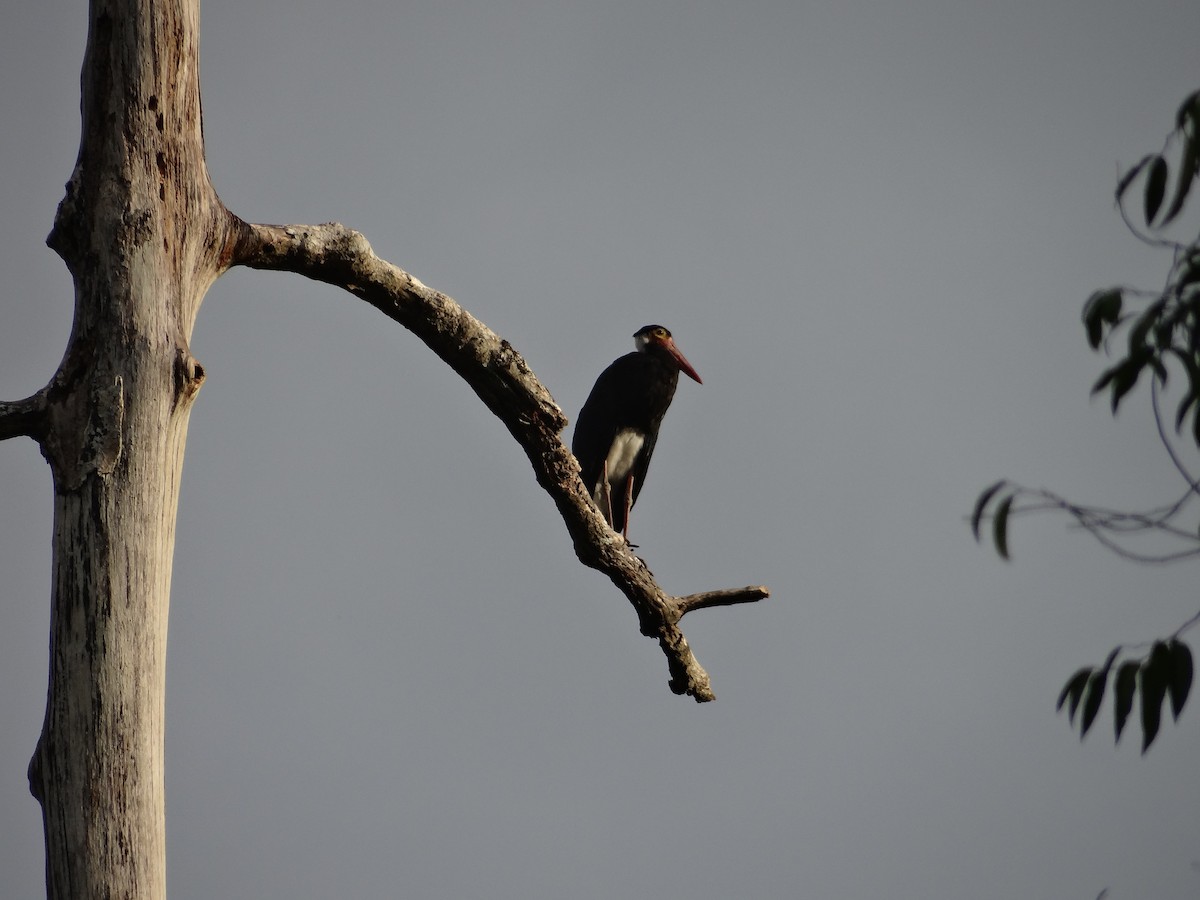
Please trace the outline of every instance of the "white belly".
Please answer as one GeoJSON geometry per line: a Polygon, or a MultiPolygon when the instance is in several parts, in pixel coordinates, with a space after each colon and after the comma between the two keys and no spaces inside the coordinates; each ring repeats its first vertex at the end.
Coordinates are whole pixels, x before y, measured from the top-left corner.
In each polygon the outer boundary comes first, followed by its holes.
{"type": "Polygon", "coordinates": [[[634,462],[644,443],[644,437],[636,431],[625,429],[618,433],[613,443],[606,460],[609,483],[617,483],[622,481],[627,477],[633,466],[634,462]]]}

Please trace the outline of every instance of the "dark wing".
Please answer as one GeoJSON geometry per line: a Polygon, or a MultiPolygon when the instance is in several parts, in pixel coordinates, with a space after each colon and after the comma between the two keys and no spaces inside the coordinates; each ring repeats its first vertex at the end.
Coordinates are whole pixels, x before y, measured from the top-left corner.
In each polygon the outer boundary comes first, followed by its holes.
{"type": "Polygon", "coordinates": [[[594,495],[603,471],[603,466],[613,442],[622,424],[623,417],[620,409],[622,373],[628,366],[627,356],[618,359],[601,373],[579,414],[573,434],[571,448],[581,467],[581,476],[590,493],[594,495]]]}
{"type": "MultiPolygon", "coordinates": [[[[677,367],[649,353],[634,352],[619,358],[601,373],[579,415],[572,441],[572,451],[580,462],[582,479],[594,497],[603,472],[604,463],[618,432],[631,427],[642,434],[644,442],[631,474],[633,478],[632,499],[637,501],[656,442],[659,427],[676,389],[679,373],[677,367]]],[[[615,485],[612,499],[613,517],[612,527],[619,532],[624,531],[624,485],[615,485]]]]}

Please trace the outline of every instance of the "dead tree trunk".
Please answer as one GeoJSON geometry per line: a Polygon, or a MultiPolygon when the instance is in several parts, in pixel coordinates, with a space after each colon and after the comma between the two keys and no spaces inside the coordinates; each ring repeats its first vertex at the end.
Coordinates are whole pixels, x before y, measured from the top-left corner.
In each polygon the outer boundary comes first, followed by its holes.
{"type": "Polygon", "coordinates": [[[200,299],[221,271],[233,227],[208,179],[203,153],[197,48],[199,0],[94,0],[82,77],[82,134],[79,155],[48,242],[65,261],[75,280],[75,318],[68,349],[53,381],[26,404],[28,432],[38,440],[54,475],[53,587],[49,685],[44,728],[29,769],[31,790],[43,806],[49,897],[165,897],[164,750],[165,647],[178,491],[190,408],[204,376],[188,349],[200,299]]]}
{"type": "Polygon", "coordinates": [[[199,0],[91,0],[89,35],[82,76],[82,135],[79,156],[48,241],[73,273],[76,300],[73,327],[64,358],[51,382],[31,398],[0,404],[0,440],[25,435],[37,441],[52,470],[55,496],[50,668],[45,722],[29,767],[30,788],[43,809],[49,898],[161,898],[165,896],[164,737],[165,651],[176,512],[189,413],[205,374],[188,350],[193,325],[206,289],[232,264],[293,271],[342,287],[411,330],[465,379],[525,450],[539,483],[554,499],[582,562],[607,574],[635,606],[643,633],[658,640],[668,660],[672,690],[704,702],[714,696],[678,625],[688,611],[761,599],[768,593],[759,587],[672,597],[659,588],[648,568],[606,524],[579,478],[579,467],[560,438],[566,418],[515,350],[455,302],[374,255],[364,237],[340,226],[251,226],[225,210],[210,182],[204,161],[198,69],[199,0]]]}

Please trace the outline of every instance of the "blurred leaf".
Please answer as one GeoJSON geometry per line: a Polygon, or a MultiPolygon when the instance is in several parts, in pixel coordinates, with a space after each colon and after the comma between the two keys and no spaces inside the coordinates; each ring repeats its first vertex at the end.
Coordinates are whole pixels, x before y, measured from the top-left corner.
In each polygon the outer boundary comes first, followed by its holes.
{"type": "Polygon", "coordinates": [[[1116,367],[1111,380],[1112,397],[1111,401],[1112,413],[1117,412],[1121,399],[1133,389],[1137,382],[1146,359],[1140,355],[1132,355],[1116,367]]]}
{"type": "Polygon", "coordinates": [[[993,533],[996,549],[1001,558],[1009,560],[1007,533],[1008,519],[1015,495],[1011,495],[1002,501],[997,510],[993,523],[993,533]]]}
{"type": "MultiPolygon", "coordinates": [[[[1200,283],[1200,251],[1194,250],[1179,263],[1176,285],[1176,292],[1182,299],[1190,286],[1194,284],[1200,283]]],[[[1180,308],[1185,312],[1189,311],[1187,306],[1180,308]]]]}
{"type": "Polygon", "coordinates": [[[1118,184],[1116,192],[1116,199],[1119,204],[1124,194],[1138,175],[1155,157],[1148,154],[1136,165],[1122,176],[1118,184]]]}
{"type": "Polygon", "coordinates": [[[1155,325],[1154,332],[1154,345],[1160,352],[1165,351],[1171,348],[1174,331],[1175,326],[1166,320],[1162,320],[1155,325]]]}
{"type": "Polygon", "coordinates": [[[1176,127],[1180,130],[1186,130],[1189,120],[1193,123],[1193,128],[1200,126],[1200,89],[1186,98],[1181,104],[1177,112],[1176,121],[1176,127]]]}
{"type": "Polygon", "coordinates": [[[1163,156],[1155,156],[1151,164],[1146,183],[1144,198],[1144,209],[1146,225],[1151,225],[1159,210],[1165,195],[1165,191],[1168,174],[1168,166],[1163,156]]]}
{"type": "Polygon", "coordinates": [[[1119,287],[1094,292],[1084,304],[1083,317],[1089,345],[1094,349],[1098,349],[1103,338],[1104,325],[1115,325],[1120,317],[1123,299],[1123,292],[1119,287]]]}
{"type": "Polygon", "coordinates": [[[1101,392],[1111,384],[1118,372],[1122,368],[1122,364],[1111,367],[1105,371],[1092,387],[1091,392],[1094,395],[1101,392]]]}
{"type": "Polygon", "coordinates": [[[1092,667],[1082,667],[1068,681],[1060,693],[1056,705],[1056,710],[1061,711],[1065,701],[1070,701],[1068,708],[1069,720],[1073,723],[1074,717],[1084,690],[1093,671],[1092,667]]]}
{"type": "Polygon", "coordinates": [[[971,526],[972,532],[977,542],[980,540],[980,525],[984,511],[988,503],[1006,483],[1006,479],[1001,479],[983,491],[976,502],[971,519],[971,526]]]}
{"type": "Polygon", "coordinates": [[[1170,657],[1170,679],[1168,683],[1168,693],[1171,705],[1173,717],[1177,721],[1188,696],[1193,678],[1193,661],[1191,652],[1187,645],[1177,639],[1172,639],[1167,646],[1170,657]]]}
{"type": "Polygon", "coordinates": [[[1170,674],[1170,655],[1165,644],[1159,640],[1154,645],[1149,657],[1141,669],[1141,713],[1143,732],[1142,754],[1146,752],[1156,737],[1160,726],[1162,705],[1167,691],[1170,674]]]}
{"type": "Polygon", "coordinates": [[[1107,669],[1102,669],[1089,676],[1082,706],[1081,728],[1080,739],[1084,738],[1092,725],[1101,707],[1106,687],[1108,673],[1107,669]]]}
{"type": "MultiPolygon", "coordinates": [[[[1190,347],[1186,349],[1172,348],[1171,353],[1180,360],[1188,376],[1189,386],[1180,404],[1176,418],[1176,431],[1180,432],[1184,420],[1190,408],[1194,406],[1200,398],[1200,365],[1197,361],[1197,353],[1194,348],[1190,347]]],[[[1197,408],[1193,421],[1194,438],[1200,445],[1200,408],[1197,408]]]]}
{"type": "Polygon", "coordinates": [[[1118,669],[1114,685],[1115,738],[1118,742],[1132,708],[1137,685],[1137,676],[1140,666],[1140,662],[1131,660],[1123,663],[1118,669]]]}
{"type": "Polygon", "coordinates": [[[1112,666],[1120,652],[1122,647],[1119,645],[1111,651],[1100,670],[1106,674],[1110,671],[1112,666]]]}
{"type": "Polygon", "coordinates": [[[1200,151],[1200,140],[1188,138],[1185,142],[1174,198],[1161,224],[1165,226],[1175,219],[1181,211],[1183,207],[1196,175],[1197,158],[1200,151]]]}
{"type": "Polygon", "coordinates": [[[1143,353],[1148,349],[1146,339],[1150,330],[1158,321],[1161,316],[1166,305],[1166,298],[1161,298],[1150,305],[1140,314],[1129,335],[1130,354],[1143,353]]]}
{"type": "Polygon", "coordinates": [[[1198,407],[1193,417],[1193,441],[1200,447],[1200,407],[1198,407]]]}

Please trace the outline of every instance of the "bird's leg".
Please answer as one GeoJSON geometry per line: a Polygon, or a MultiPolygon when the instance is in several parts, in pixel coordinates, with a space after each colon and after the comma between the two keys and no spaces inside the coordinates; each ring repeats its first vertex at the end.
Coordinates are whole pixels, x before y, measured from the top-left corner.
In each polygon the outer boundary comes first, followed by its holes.
{"type": "Polygon", "coordinates": [[[633,502],[633,494],[634,476],[631,474],[626,477],[626,488],[624,500],[624,519],[623,536],[628,544],[629,543],[628,534],[627,535],[630,515],[633,502]]]}
{"type": "Polygon", "coordinates": [[[601,484],[602,501],[601,511],[610,527],[614,521],[612,507],[611,487],[608,478],[608,472],[607,459],[603,464],[601,484]]]}

